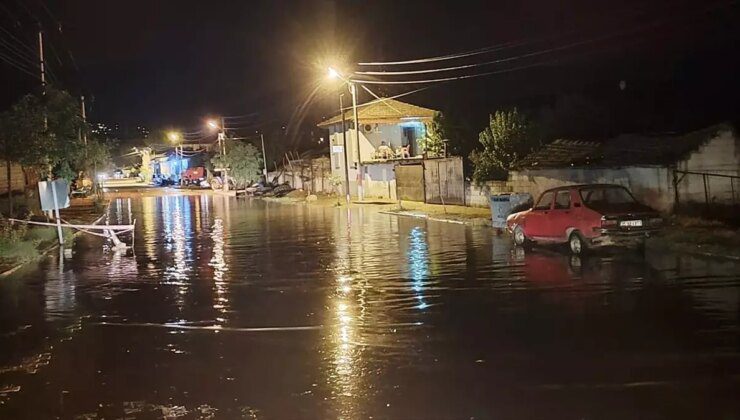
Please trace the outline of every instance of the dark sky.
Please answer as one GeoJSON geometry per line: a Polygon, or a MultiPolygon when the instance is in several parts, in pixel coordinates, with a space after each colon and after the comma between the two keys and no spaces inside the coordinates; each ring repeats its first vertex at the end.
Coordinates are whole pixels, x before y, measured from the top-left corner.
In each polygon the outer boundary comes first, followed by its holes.
{"type": "MultiPolygon", "coordinates": [[[[724,1],[463,1],[376,0],[372,1],[310,0],[306,1],[188,0],[1,0],[0,25],[34,47],[36,20],[40,20],[47,34],[49,64],[63,88],[92,97],[90,115],[94,120],[163,127],[196,128],[207,115],[258,113],[256,121],[275,121],[284,125],[292,116],[303,116],[306,124],[315,122],[335,108],[337,86],[330,87],[322,80],[327,63],[337,62],[352,70],[359,60],[401,60],[456,53],[514,41],[525,42],[518,47],[462,60],[403,67],[409,70],[487,61],[524,55],[521,59],[457,72],[427,75],[423,78],[502,70],[546,62],[539,66],[484,77],[437,85],[405,100],[449,112],[473,127],[484,123],[487,113],[500,107],[515,105],[526,109],[553,103],[559,95],[579,93],[610,102],[629,99],[641,104],[666,127],[690,114],[694,125],[736,117],[738,92],[738,4],[724,1]],[[307,108],[296,111],[317,84],[323,84],[307,108]],[[554,52],[526,57],[531,53],[555,48],[554,52]],[[591,40],[571,48],[557,49],[582,40],[591,40]],[[619,81],[626,80],[627,89],[620,92],[619,81]]],[[[6,81],[0,104],[4,109],[17,97],[36,87],[37,81],[0,61],[0,76],[6,81]]],[[[371,89],[388,96],[422,86],[375,86],[371,89]]],[[[382,80],[405,80],[416,76],[399,76],[382,80]]]]}

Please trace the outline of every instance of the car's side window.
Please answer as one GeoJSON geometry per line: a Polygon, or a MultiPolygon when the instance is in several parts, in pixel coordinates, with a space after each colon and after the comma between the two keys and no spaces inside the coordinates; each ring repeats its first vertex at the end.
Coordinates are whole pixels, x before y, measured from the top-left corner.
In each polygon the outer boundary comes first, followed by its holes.
{"type": "Polygon", "coordinates": [[[564,191],[559,191],[556,196],[554,206],[555,209],[569,209],[570,207],[571,196],[570,191],[566,190],[564,191]]]}
{"type": "Polygon", "coordinates": [[[554,193],[552,192],[545,192],[540,198],[534,208],[534,210],[548,210],[550,209],[553,198],[554,193]]]}

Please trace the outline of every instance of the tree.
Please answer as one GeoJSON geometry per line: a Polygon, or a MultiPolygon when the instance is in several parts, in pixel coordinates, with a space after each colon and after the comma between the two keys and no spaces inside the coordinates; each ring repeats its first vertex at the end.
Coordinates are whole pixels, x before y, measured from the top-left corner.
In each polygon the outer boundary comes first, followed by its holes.
{"type": "Polygon", "coordinates": [[[8,212],[12,217],[13,213],[12,178],[12,163],[17,162],[23,164],[33,164],[40,160],[45,136],[43,129],[43,114],[38,112],[41,107],[41,103],[37,97],[31,95],[27,95],[0,116],[0,141],[2,145],[0,152],[6,164],[8,200],[8,212]]]}
{"type": "Polygon", "coordinates": [[[260,152],[252,144],[232,141],[227,143],[226,147],[227,153],[224,155],[217,155],[210,159],[215,168],[224,168],[228,169],[228,175],[234,182],[237,188],[244,188],[259,177],[261,166],[260,152]]]}
{"type": "Polygon", "coordinates": [[[420,140],[420,144],[429,157],[439,157],[443,156],[445,147],[444,141],[448,139],[449,134],[448,122],[442,113],[437,112],[434,116],[431,122],[427,127],[425,137],[420,140]]]}
{"type": "Polygon", "coordinates": [[[515,108],[509,110],[497,111],[489,117],[489,125],[479,135],[479,143],[483,146],[483,150],[475,150],[471,153],[470,158],[475,168],[472,178],[478,183],[494,179],[505,180],[509,171],[515,162],[528,154],[538,143],[532,126],[524,115],[515,108]]]}
{"type": "MultiPolygon", "coordinates": [[[[52,172],[65,177],[79,167],[80,162],[84,162],[84,151],[80,133],[89,129],[79,114],[78,103],[66,92],[49,87],[43,96],[30,94],[23,97],[7,111],[3,113],[0,119],[0,137],[2,144],[2,157],[7,161],[6,170],[10,172],[10,161],[14,161],[26,166],[37,167],[45,176],[52,172]]],[[[12,213],[12,197],[9,207],[12,213]]],[[[8,176],[8,187],[12,182],[8,176]]]]}

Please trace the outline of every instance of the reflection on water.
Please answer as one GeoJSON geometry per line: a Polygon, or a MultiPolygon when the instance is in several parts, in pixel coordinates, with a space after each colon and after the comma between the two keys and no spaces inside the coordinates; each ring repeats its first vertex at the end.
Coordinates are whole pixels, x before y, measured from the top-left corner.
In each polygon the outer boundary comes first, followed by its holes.
{"type": "Polygon", "coordinates": [[[411,229],[410,233],[409,248],[408,252],[409,270],[413,283],[412,288],[418,301],[417,308],[422,310],[427,308],[428,306],[424,299],[424,282],[429,274],[428,247],[425,233],[421,227],[418,226],[411,229]]]}
{"type": "Polygon", "coordinates": [[[554,412],[569,418],[700,417],[733,419],[740,375],[739,327],[740,277],[737,263],[709,261],[672,254],[602,256],[578,259],[553,251],[523,252],[489,230],[385,215],[368,208],[353,210],[280,205],[213,195],[115,198],[109,221],[123,224],[137,219],[135,253],[116,253],[103,247],[99,238],[79,237],[72,256],[53,256],[0,285],[0,418],[122,418],[197,417],[236,418],[551,418],[554,412]]]}

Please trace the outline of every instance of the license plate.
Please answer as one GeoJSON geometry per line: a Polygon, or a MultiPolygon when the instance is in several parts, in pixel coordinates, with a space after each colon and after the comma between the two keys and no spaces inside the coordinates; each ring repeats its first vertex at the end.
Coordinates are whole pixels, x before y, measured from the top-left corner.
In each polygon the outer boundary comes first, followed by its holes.
{"type": "Polygon", "coordinates": [[[643,225],[642,220],[628,220],[626,221],[621,221],[620,224],[621,227],[640,227],[643,225]]]}

